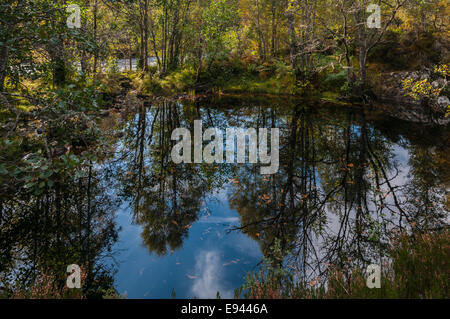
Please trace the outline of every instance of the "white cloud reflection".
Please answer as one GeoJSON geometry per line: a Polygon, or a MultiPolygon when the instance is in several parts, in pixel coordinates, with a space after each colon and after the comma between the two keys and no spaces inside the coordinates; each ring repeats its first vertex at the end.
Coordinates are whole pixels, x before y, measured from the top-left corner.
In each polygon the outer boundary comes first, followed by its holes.
{"type": "Polygon", "coordinates": [[[231,290],[225,288],[221,282],[221,275],[223,272],[223,266],[218,251],[203,251],[198,254],[195,269],[196,277],[193,281],[191,291],[195,297],[205,299],[209,298],[210,299],[216,298],[217,292],[219,291],[222,298],[232,298],[233,294],[231,290]]]}

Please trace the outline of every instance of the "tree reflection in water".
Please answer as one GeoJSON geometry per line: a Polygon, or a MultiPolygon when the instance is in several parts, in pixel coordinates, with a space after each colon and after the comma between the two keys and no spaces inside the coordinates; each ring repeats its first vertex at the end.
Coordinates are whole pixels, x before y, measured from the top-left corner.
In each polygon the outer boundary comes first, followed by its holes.
{"type": "Polygon", "coordinates": [[[175,128],[183,126],[192,128],[194,120],[199,114],[200,110],[174,103],[163,103],[157,107],[147,110],[142,104],[136,117],[126,128],[124,143],[125,154],[123,158],[124,164],[119,179],[123,187],[122,192],[123,196],[132,202],[134,221],[143,227],[142,238],[149,251],[162,255],[181,247],[192,225],[197,219],[207,193],[220,186],[220,181],[224,179],[220,169],[199,164],[174,164],[171,159],[171,151],[175,143],[171,139],[172,132],[175,128]]]}
{"type": "Polygon", "coordinates": [[[107,290],[113,289],[113,270],[104,263],[105,258],[112,256],[112,247],[117,239],[117,229],[114,218],[114,212],[118,204],[110,192],[111,184],[107,182],[111,173],[107,170],[101,170],[92,163],[75,170],[60,171],[53,186],[46,186],[42,194],[37,195],[24,188],[18,189],[2,195],[0,199],[0,279],[4,289],[9,286],[18,297],[27,297],[18,292],[31,287],[44,278],[56,286],[44,291],[36,291],[36,287],[32,288],[34,298],[52,298],[64,295],[67,275],[66,270],[69,264],[79,264],[83,271],[83,293],[75,296],[94,297],[102,297],[107,290]]]}
{"type": "Polygon", "coordinates": [[[147,108],[142,103],[123,125],[123,134],[116,144],[116,156],[105,163],[87,163],[76,173],[70,170],[61,171],[56,183],[37,196],[23,188],[2,193],[0,199],[0,273],[3,283],[16,281],[25,285],[33,282],[41,271],[52,270],[62,287],[65,282],[67,265],[77,263],[88,266],[85,291],[88,296],[96,296],[113,285],[112,269],[105,268],[104,257],[109,256],[118,235],[113,213],[123,199],[132,207],[133,220],[142,227],[141,238],[150,252],[161,256],[181,248],[192,226],[206,210],[205,199],[226,188],[229,206],[239,213],[240,223],[231,227],[229,231],[241,231],[259,243],[262,253],[278,266],[294,267],[304,283],[323,275],[329,265],[380,263],[386,252],[386,245],[392,233],[404,230],[426,231],[446,227],[449,205],[447,189],[450,179],[448,156],[448,128],[426,127],[378,117],[373,110],[338,106],[319,106],[283,98],[271,99],[245,98],[239,97],[197,102],[162,102],[147,108]],[[261,175],[257,164],[173,164],[170,153],[175,142],[171,140],[172,131],[179,126],[193,130],[194,120],[202,119],[205,127],[215,127],[224,131],[231,127],[280,128],[280,171],[272,176],[261,175]],[[281,246],[281,255],[272,255],[275,244],[281,246]]]}
{"type": "Polygon", "coordinates": [[[447,212],[445,206],[445,188],[449,181],[447,151],[444,141],[446,132],[438,128],[425,128],[388,119],[381,119],[369,110],[311,106],[307,103],[283,100],[222,99],[204,102],[163,103],[146,110],[143,106],[126,128],[124,165],[120,175],[124,196],[133,202],[135,221],[143,227],[142,238],[149,250],[162,255],[181,247],[191,225],[197,221],[207,195],[215,190],[227,188],[230,205],[240,214],[240,224],[230,229],[241,231],[260,243],[262,252],[276,263],[295,267],[305,282],[324,274],[328,264],[338,265],[350,262],[356,265],[372,262],[379,263],[386,252],[386,245],[392,232],[415,228],[421,230],[443,227],[447,212]],[[171,162],[170,153],[174,143],[170,138],[173,128],[184,127],[193,131],[193,122],[201,118],[205,127],[216,127],[224,131],[229,127],[281,128],[280,171],[272,176],[259,175],[259,166],[247,164],[184,164],[176,165],[171,162]],[[278,240],[283,253],[276,261],[271,255],[271,248],[278,240]],[[404,149],[408,150],[409,162],[399,162],[399,153],[404,149]]]}

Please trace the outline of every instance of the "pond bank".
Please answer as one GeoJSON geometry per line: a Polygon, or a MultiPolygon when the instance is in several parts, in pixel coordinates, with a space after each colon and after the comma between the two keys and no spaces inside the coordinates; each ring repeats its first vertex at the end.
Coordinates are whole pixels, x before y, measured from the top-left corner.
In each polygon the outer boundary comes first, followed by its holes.
{"type": "MultiPolygon", "coordinates": [[[[399,74],[391,72],[385,85],[375,89],[377,100],[369,104],[365,104],[352,102],[340,97],[336,94],[329,92],[325,92],[307,96],[298,94],[277,93],[267,92],[248,92],[241,90],[222,90],[203,87],[202,90],[194,91],[196,90],[174,92],[157,93],[147,92],[135,78],[126,75],[122,75],[115,79],[116,85],[116,92],[103,94],[107,102],[107,108],[110,107],[124,111],[130,107],[130,100],[134,106],[139,100],[144,102],[148,107],[152,102],[161,101],[180,101],[187,100],[197,102],[207,99],[218,98],[226,96],[251,96],[262,99],[280,99],[304,101],[310,101],[322,105],[331,104],[349,107],[364,107],[375,108],[389,116],[408,122],[435,125],[447,125],[450,121],[450,117],[445,117],[444,106],[436,107],[437,100],[432,104],[417,100],[405,95],[403,90],[398,82],[399,78],[404,79],[412,74],[412,78],[427,78],[425,74],[421,75],[416,72],[403,72],[399,74]],[[398,84],[394,87],[391,86],[394,82],[398,84]]],[[[108,111],[103,111],[106,115],[108,111]]],[[[438,101],[442,102],[443,98],[438,101]]]]}

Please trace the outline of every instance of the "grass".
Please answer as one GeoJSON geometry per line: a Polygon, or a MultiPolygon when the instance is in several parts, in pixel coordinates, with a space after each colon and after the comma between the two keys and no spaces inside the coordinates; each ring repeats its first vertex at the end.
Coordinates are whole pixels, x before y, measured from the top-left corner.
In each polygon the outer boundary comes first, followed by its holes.
{"type": "Polygon", "coordinates": [[[245,297],[253,299],[278,299],[282,298],[301,299],[343,299],[350,298],[354,299],[369,298],[374,299],[381,298],[385,299],[394,298],[449,298],[450,260],[450,243],[449,230],[447,230],[412,235],[404,233],[394,239],[390,246],[388,258],[382,267],[381,289],[367,289],[365,269],[363,266],[355,267],[342,267],[330,266],[327,271],[326,278],[317,278],[307,283],[298,283],[294,282],[292,273],[283,269],[274,269],[269,266],[267,270],[251,274],[247,277],[247,282],[241,291],[247,291],[245,297]]]}

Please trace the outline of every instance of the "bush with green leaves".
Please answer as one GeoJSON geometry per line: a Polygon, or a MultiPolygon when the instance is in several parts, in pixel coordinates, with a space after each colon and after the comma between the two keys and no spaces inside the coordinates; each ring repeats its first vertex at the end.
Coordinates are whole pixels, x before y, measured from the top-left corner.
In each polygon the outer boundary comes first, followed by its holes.
{"type": "MultiPolygon", "coordinates": [[[[276,253],[272,259],[263,258],[261,271],[248,274],[244,287],[236,291],[236,296],[255,299],[279,298],[308,299],[324,298],[328,299],[359,298],[449,298],[450,268],[450,235],[448,227],[440,230],[430,231],[426,233],[404,233],[393,236],[386,254],[382,259],[381,288],[377,289],[368,289],[367,284],[366,264],[362,263],[357,266],[348,260],[342,260],[329,265],[325,276],[306,283],[301,279],[294,280],[296,275],[292,268],[283,267],[280,262],[276,260],[276,253]]],[[[280,253],[279,245],[275,245],[271,250],[280,253]]]]}

